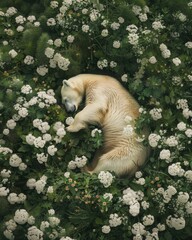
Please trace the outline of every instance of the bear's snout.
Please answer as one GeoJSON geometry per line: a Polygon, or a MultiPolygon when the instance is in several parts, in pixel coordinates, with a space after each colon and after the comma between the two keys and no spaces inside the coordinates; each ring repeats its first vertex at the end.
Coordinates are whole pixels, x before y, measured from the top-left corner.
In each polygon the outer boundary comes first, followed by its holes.
{"type": "Polygon", "coordinates": [[[68,113],[72,113],[76,111],[76,106],[72,103],[68,102],[70,101],[65,100],[64,103],[65,108],[68,113]]]}

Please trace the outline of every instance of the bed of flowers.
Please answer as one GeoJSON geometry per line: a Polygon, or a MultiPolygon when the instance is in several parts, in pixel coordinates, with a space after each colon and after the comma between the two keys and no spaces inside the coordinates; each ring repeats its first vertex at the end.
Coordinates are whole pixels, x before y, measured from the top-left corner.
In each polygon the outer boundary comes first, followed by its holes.
{"type": "Polygon", "coordinates": [[[192,85],[192,2],[187,0],[179,1],[153,0],[49,0],[8,0],[0,2],[0,75],[0,201],[0,239],[31,240],[55,239],[64,240],[79,240],[130,239],[139,240],[143,239],[178,240],[192,238],[192,85]],[[63,80],[80,73],[94,73],[109,74],[116,77],[139,101],[141,115],[137,121],[135,130],[139,133],[142,128],[147,126],[150,130],[149,138],[143,142],[151,147],[151,153],[145,165],[131,178],[117,178],[114,173],[104,171],[91,175],[81,172],[81,168],[92,159],[95,152],[102,144],[102,130],[93,126],[78,133],[68,133],[64,128],[72,123],[74,116],[67,115],[61,103],[60,90],[63,80]]]}

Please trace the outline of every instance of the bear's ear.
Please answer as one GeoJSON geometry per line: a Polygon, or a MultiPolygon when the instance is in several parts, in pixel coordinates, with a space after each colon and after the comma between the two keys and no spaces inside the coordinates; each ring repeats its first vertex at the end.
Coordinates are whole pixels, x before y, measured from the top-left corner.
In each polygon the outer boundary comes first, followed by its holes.
{"type": "Polygon", "coordinates": [[[68,87],[69,87],[69,84],[67,80],[63,80],[63,86],[68,87]]]}

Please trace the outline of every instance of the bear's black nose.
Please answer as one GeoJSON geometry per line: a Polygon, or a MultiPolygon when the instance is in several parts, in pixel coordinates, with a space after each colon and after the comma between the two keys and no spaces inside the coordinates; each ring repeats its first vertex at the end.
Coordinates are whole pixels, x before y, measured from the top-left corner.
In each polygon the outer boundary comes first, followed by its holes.
{"type": "Polygon", "coordinates": [[[65,101],[64,104],[65,108],[68,113],[72,113],[76,111],[76,106],[73,104],[67,101],[65,101]]]}

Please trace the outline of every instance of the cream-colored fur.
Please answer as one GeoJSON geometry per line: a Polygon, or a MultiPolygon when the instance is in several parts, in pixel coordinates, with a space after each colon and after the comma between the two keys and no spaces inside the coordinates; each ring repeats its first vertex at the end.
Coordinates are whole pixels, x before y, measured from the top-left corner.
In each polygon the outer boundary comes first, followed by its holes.
{"type": "Polygon", "coordinates": [[[82,129],[87,127],[90,124],[101,126],[104,136],[104,143],[102,148],[98,150],[90,166],[85,167],[87,172],[93,173],[97,173],[101,171],[107,171],[105,170],[113,171],[119,176],[127,174],[131,176],[136,172],[145,161],[147,155],[148,149],[141,143],[136,140],[138,136],[134,134],[130,136],[126,136],[123,132],[125,126],[127,125],[125,121],[126,116],[130,116],[134,121],[139,115],[139,106],[135,99],[125,90],[117,80],[111,77],[102,75],[82,74],[64,81],[61,91],[63,103],[67,102],[66,106],[73,110],[75,105],[76,111],[84,96],[85,98],[85,106],[83,110],[76,114],[73,124],[66,128],[68,132],[77,132],[82,129]]]}

